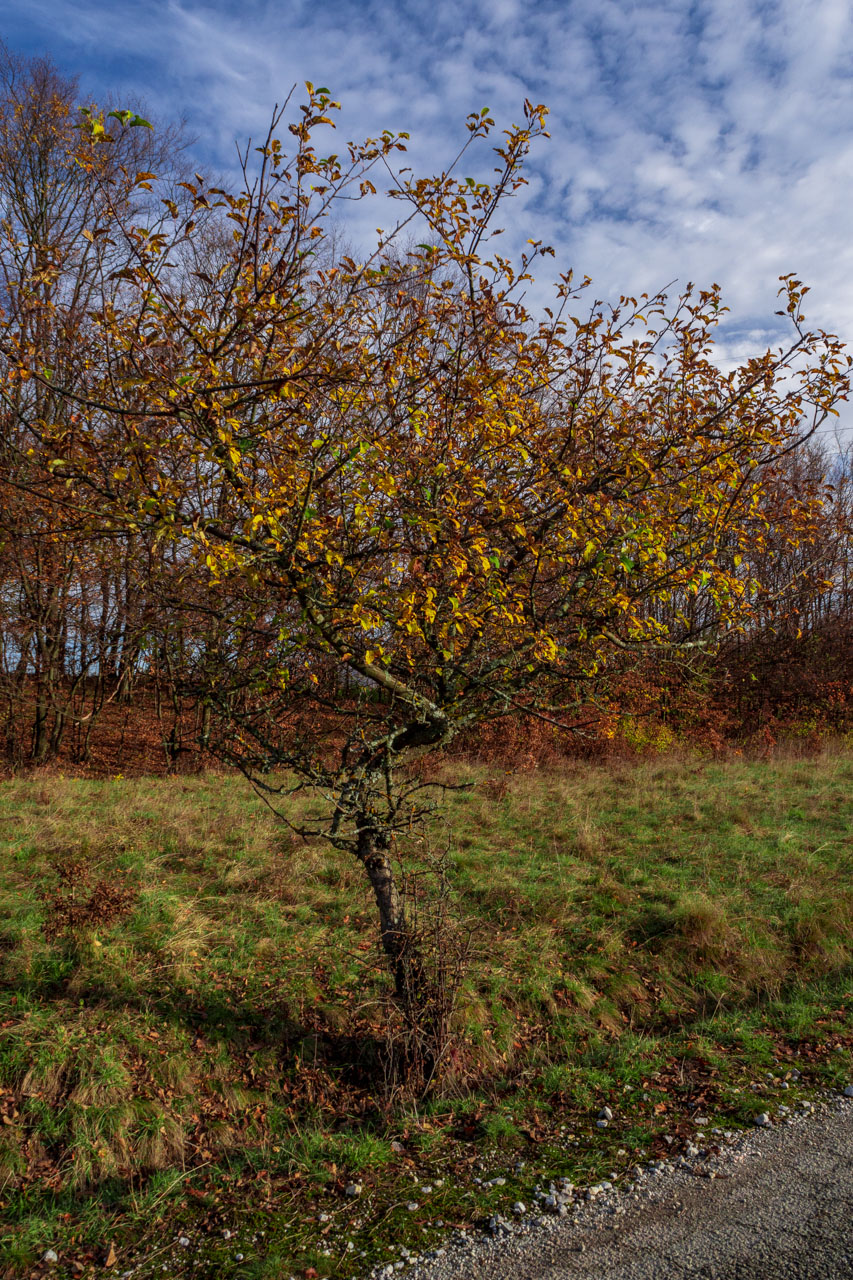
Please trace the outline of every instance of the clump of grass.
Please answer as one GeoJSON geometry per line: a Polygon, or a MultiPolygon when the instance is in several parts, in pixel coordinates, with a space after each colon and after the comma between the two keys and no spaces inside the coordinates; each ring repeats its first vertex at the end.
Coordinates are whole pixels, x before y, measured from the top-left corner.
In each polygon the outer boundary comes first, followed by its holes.
{"type": "MultiPolygon", "coordinates": [[[[452,883],[460,912],[477,927],[473,958],[454,1018],[463,1035],[442,1073],[443,1091],[425,1105],[390,1105],[372,905],[355,865],[320,847],[293,843],[238,779],[226,777],[99,782],[14,780],[0,787],[0,1110],[0,1214],[8,1224],[0,1244],[9,1266],[22,1268],[57,1242],[80,1265],[100,1261],[109,1241],[140,1261],[167,1225],[215,1235],[225,1213],[250,1236],[256,1276],[313,1267],[322,1275],[352,1274],[346,1239],[357,1241],[360,1268],[385,1257],[388,1232],[421,1248],[433,1229],[394,1206],[412,1199],[412,1175],[443,1182],[431,1215],[455,1222],[471,1214],[471,1162],[525,1159],[582,1177],[613,1167],[699,1106],[746,1119],[762,1082],[751,1077],[791,1062],[840,1081],[853,1037],[852,757],[842,752],[809,760],[701,761],[684,758],[498,777],[467,764],[446,765],[454,780],[480,784],[448,796],[452,883]],[[344,1245],[326,1255],[315,1221],[321,1201],[344,1245]],[[590,1117],[605,1100],[619,1116],[613,1134],[595,1131],[590,1117]],[[364,1200],[350,1204],[342,1189],[354,1177],[365,1183],[364,1200]]],[[[230,1260],[210,1243],[210,1274],[229,1274],[230,1260]]]]}

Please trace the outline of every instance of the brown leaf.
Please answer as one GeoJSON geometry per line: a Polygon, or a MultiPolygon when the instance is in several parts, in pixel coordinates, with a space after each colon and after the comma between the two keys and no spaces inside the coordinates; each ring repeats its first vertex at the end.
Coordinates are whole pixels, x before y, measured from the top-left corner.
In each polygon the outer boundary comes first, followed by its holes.
{"type": "Polygon", "coordinates": [[[117,1254],[113,1243],[110,1243],[108,1251],[104,1263],[105,1267],[110,1267],[114,1266],[117,1260],[117,1254]]]}

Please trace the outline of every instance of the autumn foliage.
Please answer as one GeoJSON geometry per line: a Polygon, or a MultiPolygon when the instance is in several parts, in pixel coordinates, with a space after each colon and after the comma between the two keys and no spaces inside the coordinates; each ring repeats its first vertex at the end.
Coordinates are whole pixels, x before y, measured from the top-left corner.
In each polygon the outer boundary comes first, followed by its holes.
{"type": "Polygon", "coordinates": [[[726,311],[717,286],[602,305],[568,271],[558,274],[549,305],[536,312],[524,300],[533,265],[551,252],[533,239],[517,264],[503,254],[496,219],[523,179],[529,149],[545,134],[546,108],[525,102],[522,121],[497,136],[488,113],[469,117],[465,157],[493,144],[495,171],[489,182],[461,175],[464,162],[421,176],[402,166],[405,136],[387,133],[324,156],[337,103],[312,85],[280,141],[281,111],[255,154],[247,150],[237,189],[156,172],[147,150],[127,141],[151,133],[131,112],[84,112],[77,121],[40,98],[33,118],[50,123],[62,163],[44,189],[54,197],[64,164],[83,194],[65,238],[43,239],[17,219],[5,223],[3,335],[7,510],[26,508],[26,540],[5,539],[7,598],[19,612],[6,655],[7,687],[35,700],[34,756],[49,754],[39,717],[84,719],[133,684],[165,686],[176,716],[189,699],[204,748],[250,775],[273,799],[292,786],[311,788],[327,801],[309,828],[356,855],[370,877],[399,994],[417,980],[389,855],[394,833],[418,820],[423,782],[418,759],[511,716],[555,730],[617,720],[632,681],[679,689],[678,670],[708,671],[706,654],[724,649],[734,690],[770,635],[800,636],[832,598],[849,625],[848,534],[816,451],[805,446],[847,395],[849,361],[835,336],[805,327],[802,282],[787,275],[779,292],[789,340],[727,372],[714,359],[714,333],[726,311]],[[341,251],[333,216],[345,200],[372,200],[383,186],[402,213],[366,255],[341,251]]]}

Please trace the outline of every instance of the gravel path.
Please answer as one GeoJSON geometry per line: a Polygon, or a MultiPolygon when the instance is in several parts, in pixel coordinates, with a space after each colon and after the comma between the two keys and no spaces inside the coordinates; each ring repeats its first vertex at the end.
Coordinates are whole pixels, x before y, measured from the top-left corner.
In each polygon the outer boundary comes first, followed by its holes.
{"type": "MultiPolygon", "coordinates": [[[[406,1270],[411,1280],[560,1280],[584,1276],[591,1280],[815,1280],[853,1280],[853,1100],[834,1099],[809,1117],[797,1117],[735,1138],[720,1148],[697,1149],[693,1159],[640,1172],[631,1187],[593,1189],[592,1199],[574,1199],[557,1185],[556,1212],[542,1217],[525,1216],[519,1224],[492,1218],[489,1234],[452,1241],[441,1255],[406,1270]]],[[[386,1267],[373,1273],[388,1278],[396,1269],[386,1267]]]]}

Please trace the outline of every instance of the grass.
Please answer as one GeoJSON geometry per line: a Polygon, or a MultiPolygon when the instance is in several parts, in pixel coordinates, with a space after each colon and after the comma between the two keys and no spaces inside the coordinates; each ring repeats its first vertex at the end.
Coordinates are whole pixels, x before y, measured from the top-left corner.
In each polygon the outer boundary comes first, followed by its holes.
{"type": "MultiPolygon", "coordinates": [[[[505,776],[454,763],[451,777],[480,785],[452,793],[431,840],[450,843],[458,908],[475,927],[475,957],[458,1006],[461,1039],[435,1098],[406,1104],[383,1091],[385,981],[377,970],[373,911],[357,868],[327,849],[296,843],[235,777],[91,781],[49,778],[13,780],[0,786],[0,1265],[8,1277],[33,1274],[47,1247],[61,1255],[52,1275],[99,1275],[112,1257],[116,1269],[204,1276],[354,1275],[403,1244],[418,1252],[450,1225],[468,1224],[557,1173],[581,1180],[609,1175],[690,1132],[692,1116],[732,1126],[817,1084],[850,1082],[853,1018],[853,755],[828,751],[815,759],[711,762],[686,758],[505,776]],[[503,1172],[507,1185],[484,1191],[473,1178],[503,1172]],[[606,1101],[616,1116],[605,1132],[593,1122],[606,1101]],[[353,1179],[365,1187],[356,1200],[343,1195],[353,1179]]],[[[402,856],[417,863],[415,842],[402,856]]]]}

